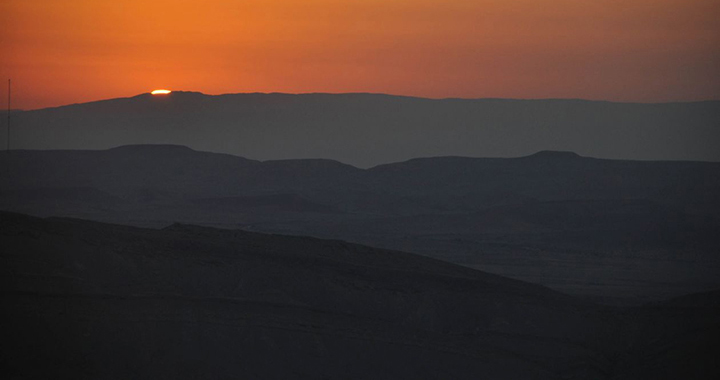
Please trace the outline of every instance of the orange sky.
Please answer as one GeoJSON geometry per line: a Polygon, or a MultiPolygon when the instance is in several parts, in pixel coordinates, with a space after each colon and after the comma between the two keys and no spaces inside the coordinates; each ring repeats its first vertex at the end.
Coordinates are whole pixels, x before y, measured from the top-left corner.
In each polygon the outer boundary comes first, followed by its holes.
{"type": "Polygon", "coordinates": [[[27,109],[139,94],[157,88],[191,90],[213,94],[233,92],[377,92],[432,97],[582,98],[624,101],[660,101],[720,99],[720,0],[202,0],[0,0],[0,78],[13,77],[15,107],[27,109]]]}

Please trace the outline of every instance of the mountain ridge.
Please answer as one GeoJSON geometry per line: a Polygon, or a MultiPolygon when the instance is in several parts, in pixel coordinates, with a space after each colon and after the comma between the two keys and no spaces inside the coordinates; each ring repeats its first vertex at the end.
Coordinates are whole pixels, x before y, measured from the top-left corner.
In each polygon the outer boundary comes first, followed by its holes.
{"type": "Polygon", "coordinates": [[[220,153],[195,149],[186,145],[176,144],[128,144],[99,149],[10,149],[9,153],[52,152],[108,152],[139,151],[137,152],[163,150],[169,152],[191,152],[221,156],[229,156],[253,162],[262,163],[316,162],[332,163],[361,170],[372,170],[379,167],[410,163],[436,161],[459,162],[465,161],[467,162],[487,160],[521,160],[544,159],[574,160],[621,161],[644,163],[662,162],[669,163],[706,164],[715,165],[720,163],[715,161],[667,160],[646,160],[618,159],[582,156],[573,151],[553,150],[542,150],[525,155],[512,157],[480,156],[459,156],[455,155],[419,157],[406,160],[383,163],[366,168],[357,167],[353,165],[339,160],[323,158],[291,158],[258,160],[230,153],[220,153]]]}
{"type": "Polygon", "coordinates": [[[167,145],[150,145],[101,150],[49,151],[26,150],[0,154],[0,167],[7,168],[0,177],[0,209],[41,216],[64,216],[156,228],[178,222],[225,228],[340,239],[382,248],[409,251],[579,294],[616,295],[656,298],[702,290],[717,282],[720,265],[716,254],[720,243],[712,229],[720,225],[720,162],[610,160],[580,157],[572,153],[545,152],[519,158],[478,158],[444,157],[416,159],[364,169],[329,160],[279,160],[261,161],[167,145]]]}
{"type": "Polygon", "coordinates": [[[575,152],[582,156],[614,159],[720,161],[714,142],[720,140],[720,102],[638,104],[569,100],[432,99],[372,94],[232,94],[215,96],[192,92],[177,92],[158,96],[144,94],[133,97],[38,110],[13,113],[12,147],[23,149],[102,149],[131,144],[164,144],[185,145],[197,150],[238,155],[257,160],[316,158],[331,159],[364,168],[421,157],[450,156],[486,157],[519,157],[545,150],[575,152]]]}
{"type": "Polygon", "coordinates": [[[512,98],[490,97],[471,98],[459,97],[427,97],[386,93],[364,92],[310,92],[302,93],[280,92],[248,92],[209,94],[200,91],[182,90],[174,90],[170,94],[158,95],[153,95],[149,92],[133,95],[71,103],[39,108],[27,109],[13,109],[12,112],[29,112],[53,109],[104,102],[121,101],[129,99],[150,99],[154,97],[165,97],[173,95],[188,96],[198,96],[210,98],[215,98],[241,96],[277,96],[290,97],[295,96],[299,97],[306,96],[371,96],[404,99],[439,101],[497,101],[520,102],[568,102],[643,105],[666,105],[716,103],[720,104],[720,99],[710,99],[686,101],[640,102],[617,101],[600,99],[572,98],[512,98]]]}

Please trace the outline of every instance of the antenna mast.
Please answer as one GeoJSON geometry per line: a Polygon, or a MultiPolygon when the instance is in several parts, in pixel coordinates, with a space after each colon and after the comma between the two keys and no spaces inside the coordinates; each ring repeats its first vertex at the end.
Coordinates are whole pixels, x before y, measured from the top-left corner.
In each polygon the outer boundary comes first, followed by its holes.
{"type": "Polygon", "coordinates": [[[11,79],[8,79],[8,95],[7,116],[7,134],[6,149],[9,154],[10,146],[10,124],[11,102],[11,79]]]}

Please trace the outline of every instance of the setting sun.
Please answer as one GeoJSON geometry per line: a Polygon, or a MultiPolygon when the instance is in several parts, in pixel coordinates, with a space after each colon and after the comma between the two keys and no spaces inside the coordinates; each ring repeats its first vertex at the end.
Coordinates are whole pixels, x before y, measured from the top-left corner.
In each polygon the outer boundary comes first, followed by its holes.
{"type": "MultiPolygon", "coordinates": [[[[27,96],[15,96],[16,108],[32,109],[139,94],[151,83],[213,94],[245,92],[375,92],[436,98],[450,97],[569,98],[639,102],[710,100],[720,98],[720,53],[719,0],[550,1],[512,0],[348,0],[209,0],[205,2],[161,0],[152,1],[68,0],[45,1],[0,0],[0,78],[12,78],[27,96]]],[[[0,105],[5,97],[0,90],[0,105]]]]}
{"type": "Polygon", "coordinates": [[[193,379],[201,374],[226,378],[445,378],[472,380],[482,377],[548,380],[560,378],[640,379],[720,377],[720,365],[713,348],[720,339],[720,55],[720,0],[0,0],[0,268],[2,307],[0,371],[18,379],[60,377],[193,379]]]}

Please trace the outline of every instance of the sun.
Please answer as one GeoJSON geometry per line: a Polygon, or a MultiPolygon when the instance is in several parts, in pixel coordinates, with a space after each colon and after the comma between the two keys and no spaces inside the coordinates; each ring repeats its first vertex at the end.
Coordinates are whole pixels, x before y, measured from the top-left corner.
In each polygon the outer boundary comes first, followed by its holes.
{"type": "Polygon", "coordinates": [[[171,91],[169,90],[162,89],[158,89],[151,92],[152,95],[163,95],[171,93],[171,91]]]}

